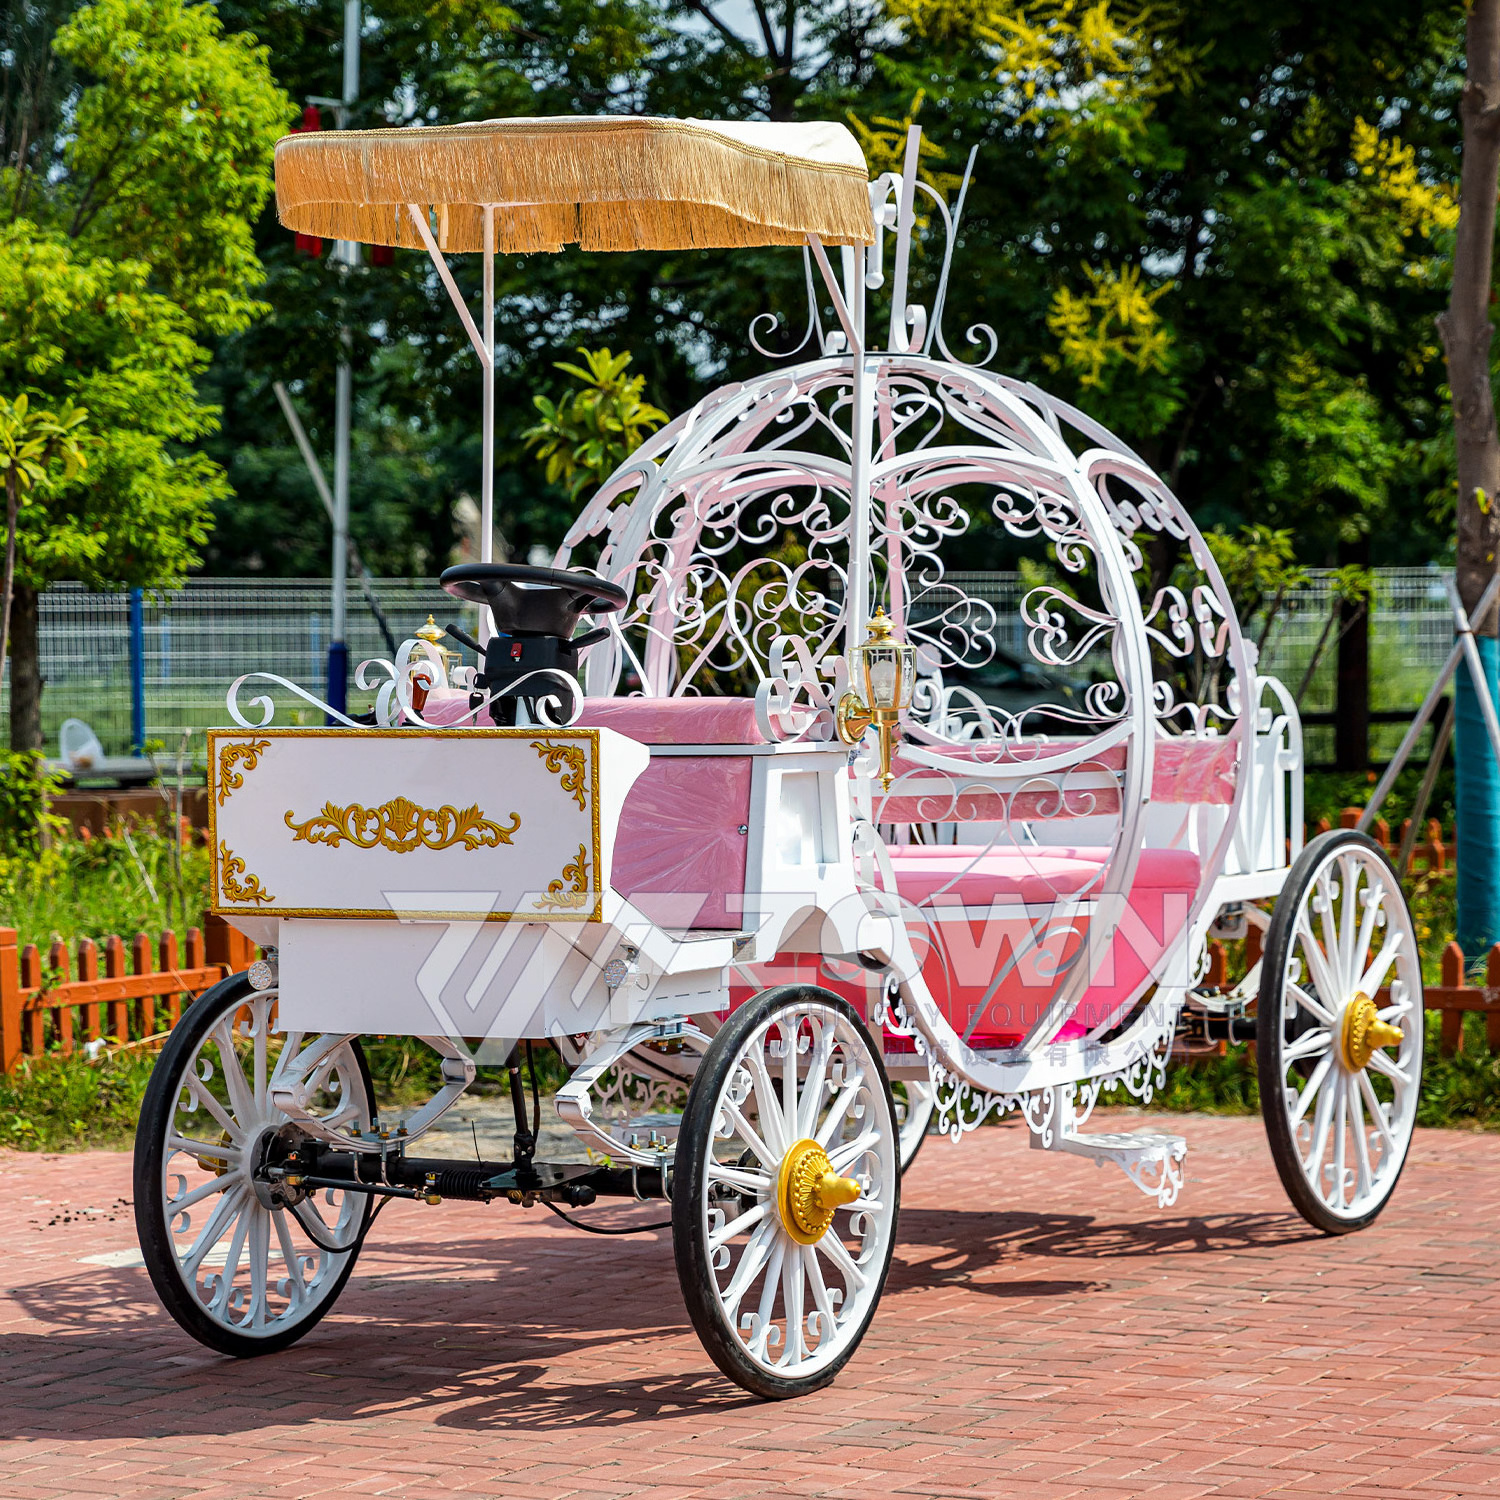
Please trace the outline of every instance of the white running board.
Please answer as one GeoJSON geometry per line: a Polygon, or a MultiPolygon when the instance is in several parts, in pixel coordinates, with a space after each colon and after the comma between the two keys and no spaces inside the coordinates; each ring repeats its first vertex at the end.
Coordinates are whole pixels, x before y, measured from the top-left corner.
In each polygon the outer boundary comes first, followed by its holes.
{"type": "Polygon", "coordinates": [[[1084,1110],[1078,1111],[1078,1085],[1067,1084],[1028,1096],[1021,1111],[1030,1131],[1030,1144],[1033,1149],[1060,1151],[1090,1159],[1100,1166],[1110,1163],[1120,1168],[1133,1184],[1162,1208],[1175,1204],[1184,1180],[1183,1164],[1187,1149],[1184,1137],[1154,1132],[1111,1132],[1085,1133],[1079,1128],[1087,1119],[1098,1096],[1098,1088],[1086,1089],[1084,1110]]]}
{"type": "Polygon", "coordinates": [[[1110,1163],[1120,1168],[1135,1186],[1162,1207],[1174,1205],[1184,1181],[1183,1164],[1187,1149],[1185,1139],[1179,1136],[1145,1132],[1080,1133],[1055,1131],[1051,1146],[1043,1146],[1041,1135],[1031,1135],[1032,1148],[1061,1151],[1091,1159],[1100,1167],[1110,1163]]]}

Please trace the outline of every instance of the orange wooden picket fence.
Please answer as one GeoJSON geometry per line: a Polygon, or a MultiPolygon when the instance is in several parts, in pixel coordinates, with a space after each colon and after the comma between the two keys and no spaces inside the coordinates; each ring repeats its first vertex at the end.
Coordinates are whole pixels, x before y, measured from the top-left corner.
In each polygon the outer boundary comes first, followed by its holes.
{"type": "Polygon", "coordinates": [[[101,946],[88,938],[79,939],[73,951],[60,941],[52,942],[45,959],[35,943],[19,949],[16,929],[0,927],[0,1073],[11,1073],[25,1056],[39,1056],[51,1046],[68,1056],[80,1043],[101,1040],[117,1045],[161,1035],[177,1021],[183,1005],[230,973],[245,969],[256,957],[256,946],[220,918],[207,913],[203,928],[190,927],[181,946],[175,931],[164,931],[155,943],[144,933],[138,933],[128,947],[118,935],[106,938],[101,946]]]}

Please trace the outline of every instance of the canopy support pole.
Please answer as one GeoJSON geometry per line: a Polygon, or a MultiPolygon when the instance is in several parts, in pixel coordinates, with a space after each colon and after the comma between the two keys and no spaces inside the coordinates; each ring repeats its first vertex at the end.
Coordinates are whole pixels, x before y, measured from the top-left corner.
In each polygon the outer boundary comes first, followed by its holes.
{"type": "MultiPolygon", "coordinates": [[[[494,373],[494,264],[495,244],[494,205],[484,205],[483,210],[483,290],[482,327],[485,349],[483,368],[481,544],[481,562],[493,562],[494,373]]],[[[481,636],[486,634],[489,613],[485,609],[481,623],[481,636]]]]}
{"type": "MultiPolygon", "coordinates": [[[[495,246],[494,205],[483,205],[483,259],[482,330],[476,326],[443,254],[434,240],[426,212],[417,203],[406,206],[430,259],[480,360],[482,372],[482,421],[480,561],[493,562],[494,376],[494,258],[495,246]]],[[[481,608],[478,636],[482,645],[494,634],[489,610],[481,608]]]]}

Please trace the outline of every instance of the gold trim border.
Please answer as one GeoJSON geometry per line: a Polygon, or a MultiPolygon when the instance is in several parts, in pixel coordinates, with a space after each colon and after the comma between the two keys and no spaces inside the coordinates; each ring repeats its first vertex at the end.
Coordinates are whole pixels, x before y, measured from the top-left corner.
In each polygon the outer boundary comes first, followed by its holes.
{"type": "MultiPolygon", "coordinates": [[[[247,915],[247,906],[224,903],[220,898],[215,767],[218,741],[269,737],[273,739],[356,738],[388,738],[412,741],[441,741],[456,738],[528,741],[543,733],[549,738],[591,741],[591,835],[596,879],[603,866],[599,800],[600,788],[600,730],[596,728],[447,728],[440,730],[322,727],[269,727],[250,729],[215,728],[206,730],[208,756],[206,785],[212,870],[211,911],[220,916],[247,915]]],[[[256,910],[265,916],[353,920],[473,921],[498,922],[509,921],[602,923],[604,889],[598,887],[591,911],[574,913],[501,912],[349,909],[261,907],[256,910]]]]}

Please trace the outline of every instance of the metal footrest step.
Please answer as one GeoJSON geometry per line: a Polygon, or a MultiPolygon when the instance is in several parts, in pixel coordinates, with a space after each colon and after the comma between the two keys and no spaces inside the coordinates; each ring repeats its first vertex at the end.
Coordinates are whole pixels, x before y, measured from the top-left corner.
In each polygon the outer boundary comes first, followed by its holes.
{"type": "MultiPolygon", "coordinates": [[[[1100,1167],[1108,1163],[1119,1167],[1140,1190],[1162,1207],[1175,1203],[1183,1182],[1183,1165],[1187,1149],[1186,1140],[1181,1136],[1150,1132],[1110,1132],[1088,1133],[1064,1130],[1057,1132],[1049,1149],[1062,1151],[1092,1160],[1100,1167]]],[[[1034,1135],[1031,1140],[1034,1147],[1041,1147],[1040,1138],[1034,1135]]]]}

